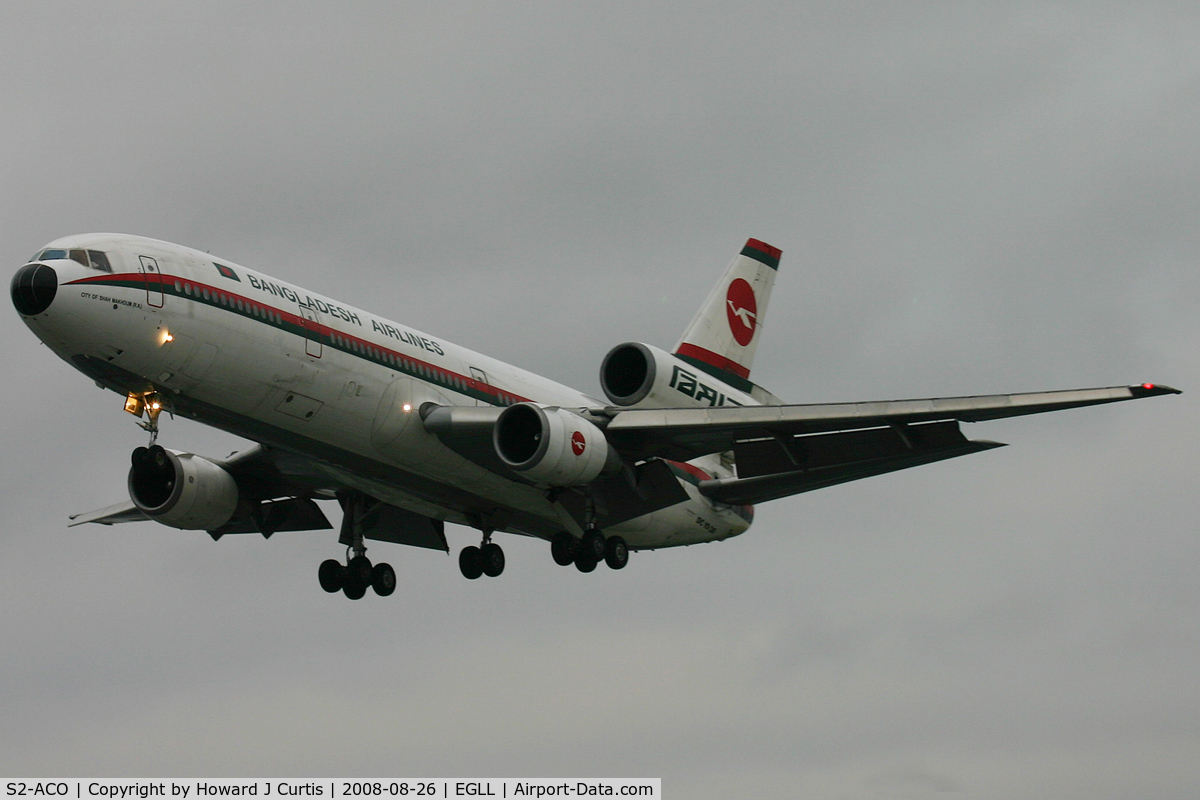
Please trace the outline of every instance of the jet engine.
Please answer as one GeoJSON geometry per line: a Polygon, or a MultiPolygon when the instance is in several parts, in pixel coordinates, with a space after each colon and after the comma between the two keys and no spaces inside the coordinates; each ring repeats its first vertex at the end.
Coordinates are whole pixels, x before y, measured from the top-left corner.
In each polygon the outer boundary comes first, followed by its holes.
{"type": "Polygon", "coordinates": [[[558,407],[545,407],[526,402],[507,407],[496,420],[493,430],[493,446],[505,465],[537,484],[562,487],[588,484],[602,473],[620,470],[620,457],[610,448],[602,430],[578,415],[558,407]]]}
{"type": "Polygon", "coordinates": [[[738,405],[756,405],[764,401],[723,381],[704,370],[656,347],[642,343],[630,342],[615,346],[603,360],[600,372],[601,389],[614,405],[625,407],[656,408],[738,405]]]}
{"type": "Polygon", "coordinates": [[[188,530],[215,530],[226,524],[233,516],[238,504],[238,489],[234,478],[220,466],[197,455],[173,452],[157,446],[135,449],[132,456],[132,464],[128,477],[128,488],[131,500],[138,509],[156,521],[172,527],[188,530]]]}

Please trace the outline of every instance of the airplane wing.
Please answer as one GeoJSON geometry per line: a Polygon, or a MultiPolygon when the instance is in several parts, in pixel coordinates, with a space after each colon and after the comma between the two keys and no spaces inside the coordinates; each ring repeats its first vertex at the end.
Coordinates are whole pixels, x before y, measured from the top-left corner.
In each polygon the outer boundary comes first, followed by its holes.
{"type": "MultiPolygon", "coordinates": [[[[330,529],[331,525],[311,496],[333,496],[327,489],[327,480],[304,459],[284,452],[256,444],[231,456],[225,461],[213,460],[233,476],[246,503],[227,524],[209,534],[216,538],[228,533],[260,533],[268,537],[276,532],[330,529]]],[[[109,525],[154,519],[140,511],[131,501],[127,500],[99,510],[70,515],[68,527],[91,523],[109,525]]]]}
{"type": "MultiPolygon", "coordinates": [[[[237,511],[228,523],[208,532],[215,540],[227,534],[259,533],[267,538],[278,532],[325,530],[333,527],[313,498],[346,500],[335,491],[341,487],[311,460],[283,450],[256,444],[221,461],[212,459],[236,480],[241,500],[237,511]]],[[[443,522],[422,516],[370,498],[358,518],[358,526],[365,538],[419,547],[448,551],[443,522]]],[[[93,522],[106,525],[154,519],[141,511],[129,500],[99,510],[70,516],[69,527],[93,522]]],[[[340,541],[350,544],[349,531],[344,517],[340,541]]]]}
{"type": "Polygon", "coordinates": [[[1144,384],[1131,386],[1016,394],[851,403],[734,407],[611,410],[606,432],[608,440],[625,458],[638,460],[656,457],[685,461],[711,453],[733,451],[739,477],[703,482],[700,490],[714,500],[736,504],[760,502],[883,473],[1001,446],[995,442],[966,440],[959,428],[959,422],[976,422],[1181,392],[1167,386],[1144,384]]]}

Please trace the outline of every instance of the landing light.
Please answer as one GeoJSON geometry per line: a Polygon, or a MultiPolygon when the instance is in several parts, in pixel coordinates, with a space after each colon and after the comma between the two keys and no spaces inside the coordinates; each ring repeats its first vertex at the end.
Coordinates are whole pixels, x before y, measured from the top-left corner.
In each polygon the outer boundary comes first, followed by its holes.
{"type": "Polygon", "coordinates": [[[404,413],[410,413],[412,409],[411,404],[407,403],[402,404],[402,409],[404,413]]]}
{"type": "Polygon", "coordinates": [[[127,397],[124,409],[127,412],[140,418],[143,414],[144,404],[143,398],[139,395],[130,393],[127,397]]]}
{"type": "Polygon", "coordinates": [[[146,393],[131,393],[127,395],[124,407],[125,411],[140,418],[147,412],[154,421],[164,407],[158,395],[152,392],[146,393]]]}

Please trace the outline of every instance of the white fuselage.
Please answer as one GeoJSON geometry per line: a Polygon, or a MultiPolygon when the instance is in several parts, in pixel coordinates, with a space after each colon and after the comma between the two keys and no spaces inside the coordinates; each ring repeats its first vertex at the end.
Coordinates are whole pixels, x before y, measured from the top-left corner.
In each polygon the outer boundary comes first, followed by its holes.
{"type": "MultiPolygon", "coordinates": [[[[483,468],[452,451],[422,426],[421,404],[504,406],[523,401],[571,409],[600,408],[606,404],[564,385],[241,266],[192,249],[141,237],[98,233],[60,239],[46,247],[91,249],[107,253],[111,274],[66,259],[41,261],[53,267],[59,284],[54,301],[43,314],[25,317],[28,324],[57,354],[105,386],[121,393],[157,391],[169,400],[168,409],[234,433],[300,455],[326,473],[331,482],[430,517],[468,525],[499,508],[511,520],[506,530],[548,538],[569,524],[544,490],[483,468]]],[[[689,495],[690,501],[611,527],[634,548],[666,547],[723,539],[743,532],[749,525],[749,511],[711,503],[695,489],[693,476],[723,477],[732,473],[716,456],[673,467],[689,495]]]]}

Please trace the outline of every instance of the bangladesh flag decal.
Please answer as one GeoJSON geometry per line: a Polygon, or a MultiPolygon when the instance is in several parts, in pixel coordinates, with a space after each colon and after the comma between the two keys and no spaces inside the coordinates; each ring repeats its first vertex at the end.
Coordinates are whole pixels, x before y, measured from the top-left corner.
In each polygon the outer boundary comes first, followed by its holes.
{"type": "Polygon", "coordinates": [[[240,278],[232,268],[224,265],[220,264],[214,262],[214,265],[221,275],[229,279],[240,282],[240,278]]]}

